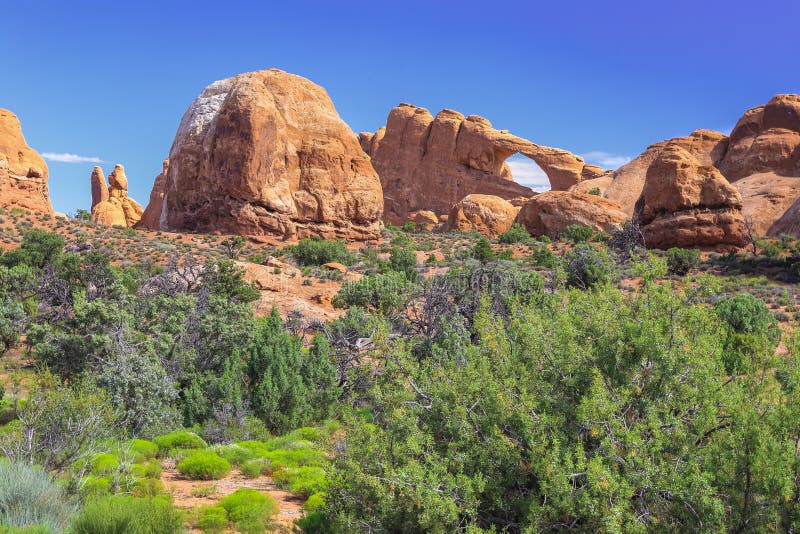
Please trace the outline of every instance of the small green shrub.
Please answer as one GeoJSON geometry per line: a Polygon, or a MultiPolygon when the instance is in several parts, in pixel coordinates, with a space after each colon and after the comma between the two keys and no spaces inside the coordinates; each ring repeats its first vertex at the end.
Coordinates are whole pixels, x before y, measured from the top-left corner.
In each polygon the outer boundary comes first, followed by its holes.
{"type": "Polygon", "coordinates": [[[204,532],[214,534],[219,534],[225,531],[229,523],[227,510],[220,506],[208,506],[200,509],[198,522],[197,526],[204,532]]]}
{"type": "Polygon", "coordinates": [[[45,527],[53,531],[60,531],[68,522],[72,509],[62,489],[54,483],[50,476],[38,467],[33,467],[27,464],[0,461],[0,524],[10,527],[26,528],[34,526],[45,527]]]}
{"type": "Polygon", "coordinates": [[[157,454],[159,449],[158,445],[150,441],[139,439],[135,439],[130,442],[131,451],[135,456],[137,461],[148,460],[154,458],[157,454]]]}
{"type": "Polygon", "coordinates": [[[558,256],[551,252],[547,246],[540,246],[535,248],[530,258],[533,265],[540,267],[548,268],[552,269],[556,266],[559,260],[558,256]]]}
{"type": "Polygon", "coordinates": [[[601,191],[599,187],[593,187],[595,188],[591,188],[587,193],[590,195],[597,196],[601,196],[601,191]]]}
{"type": "Polygon", "coordinates": [[[219,505],[227,511],[229,519],[235,522],[238,530],[243,533],[254,534],[264,532],[279,509],[277,504],[270,496],[253,489],[242,488],[220,500],[219,505]]]}
{"type": "Polygon", "coordinates": [[[173,507],[170,501],[164,497],[144,498],[139,498],[123,495],[102,498],[89,504],[73,520],[70,530],[70,534],[108,534],[112,533],[127,534],[151,533],[166,534],[178,534],[183,532],[183,518],[181,513],[173,507]]]}
{"type": "Polygon", "coordinates": [[[321,492],[310,495],[303,506],[303,510],[310,512],[320,508],[325,505],[325,494],[321,492]]]}
{"type": "Polygon", "coordinates": [[[219,445],[212,448],[213,451],[233,465],[241,465],[249,460],[253,460],[254,456],[252,450],[245,448],[238,444],[230,444],[226,445],[219,445]]]}
{"type": "Polygon", "coordinates": [[[199,436],[192,432],[184,430],[178,430],[162,436],[156,437],[153,441],[157,446],[160,454],[176,449],[205,449],[207,446],[206,442],[199,436]]]}
{"type": "Polygon", "coordinates": [[[289,248],[289,252],[301,266],[317,266],[332,262],[338,262],[349,266],[354,260],[353,254],[348,251],[343,241],[339,240],[327,240],[317,237],[301,239],[298,244],[289,248]]]}
{"type": "Polygon", "coordinates": [[[352,306],[369,307],[386,314],[403,309],[410,298],[411,289],[415,286],[404,273],[393,271],[376,275],[365,276],[355,281],[346,281],[334,297],[332,302],[335,308],[344,308],[352,306]]]}
{"type": "Polygon", "coordinates": [[[294,494],[307,497],[324,489],[326,485],[325,470],[321,467],[305,466],[300,467],[288,468],[273,471],[273,478],[278,485],[294,494]]]}
{"type": "Polygon", "coordinates": [[[513,244],[527,242],[531,237],[529,233],[525,227],[519,223],[513,223],[510,229],[499,235],[499,242],[505,244],[513,244]]]}
{"type": "Polygon", "coordinates": [[[610,282],[613,274],[613,264],[607,252],[602,249],[597,249],[586,243],[581,243],[568,255],[567,282],[569,286],[587,289],[610,282]]]}
{"type": "Polygon", "coordinates": [[[564,238],[575,243],[582,243],[590,240],[594,234],[594,232],[592,228],[588,226],[575,224],[570,224],[565,229],[563,233],[564,238]]]}
{"type": "Polygon", "coordinates": [[[258,478],[261,474],[262,470],[265,465],[265,461],[262,459],[253,459],[245,462],[240,466],[241,471],[245,477],[250,478],[258,478]]]}
{"type": "Polygon", "coordinates": [[[476,259],[484,263],[495,260],[495,255],[492,249],[491,244],[487,238],[481,236],[478,240],[474,246],[472,255],[476,259]]]}
{"type": "Polygon", "coordinates": [[[199,451],[187,457],[177,465],[178,471],[189,479],[196,480],[216,480],[222,478],[230,473],[231,467],[230,463],[212,451],[199,451]]]}
{"type": "Polygon", "coordinates": [[[119,468],[119,460],[115,455],[108,453],[103,454],[100,454],[95,457],[92,462],[92,473],[96,475],[104,475],[113,472],[119,468]]]}
{"type": "Polygon", "coordinates": [[[208,497],[215,494],[217,492],[217,488],[216,484],[204,484],[193,487],[191,491],[191,495],[195,497],[208,497]]]}
{"type": "Polygon", "coordinates": [[[667,250],[667,264],[669,273],[680,276],[684,276],[699,264],[700,260],[700,254],[698,250],[692,249],[686,249],[673,247],[667,250]]]}

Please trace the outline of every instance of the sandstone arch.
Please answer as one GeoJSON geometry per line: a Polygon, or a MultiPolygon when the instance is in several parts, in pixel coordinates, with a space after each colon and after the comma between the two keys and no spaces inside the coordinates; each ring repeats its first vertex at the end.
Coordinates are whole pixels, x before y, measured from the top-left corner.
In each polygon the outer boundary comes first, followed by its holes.
{"type": "Polygon", "coordinates": [[[518,153],[533,160],[547,175],[553,190],[565,190],[583,180],[600,176],[604,171],[595,165],[587,165],[581,157],[561,149],[542,146],[502,130],[495,130],[487,119],[476,115],[465,116],[455,110],[443,109],[434,118],[427,109],[409,104],[401,104],[390,112],[386,126],[373,133],[360,133],[361,147],[372,159],[372,163],[381,179],[385,201],[384,213],[387,220],[394,223],[409,220],[418,210],[430,210],[439,215],[447,214],[453,205],[469,194],[486,194],[508,199],[534,196],[533,190],[515,182],[506,161],[511,156],[518,153]]]}

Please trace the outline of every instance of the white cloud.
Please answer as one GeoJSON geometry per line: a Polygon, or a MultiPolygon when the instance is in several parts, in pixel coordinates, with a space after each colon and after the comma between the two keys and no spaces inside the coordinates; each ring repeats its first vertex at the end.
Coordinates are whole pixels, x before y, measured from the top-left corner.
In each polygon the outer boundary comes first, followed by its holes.
{"type": "Polygon", "coordinates": [[[631,161],[631,158],[627,156],[616,155],[601,151],[591,151],[581,155],[588,163],[596,164],[606,169],[615,169],[631,161]]]}
{"type": "Polygon", "coordinates": [[[49,161],[68,163],[102,163],[105,162],[98,157],[89,157],[68,153],[52,153],[46,152],[41,155],[49,161]]]}
{"type": "Polygon", "coordinates": [[[549,190],[551,186],[548,177],[540,167],[532,160],[526,157],[519,155],[513,155],[505,161],[510,167],[514,181],[518,183],[529,187],[538,192],[549,190]]]}

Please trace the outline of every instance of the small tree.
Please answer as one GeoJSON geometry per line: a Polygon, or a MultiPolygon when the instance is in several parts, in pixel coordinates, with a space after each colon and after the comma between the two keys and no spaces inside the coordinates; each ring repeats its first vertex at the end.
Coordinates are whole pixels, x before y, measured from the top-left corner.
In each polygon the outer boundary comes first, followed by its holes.
{"type": "Polygon", "coordinates": [[[238,236],[231,236],[224,240],[221,244],[226,256],[230,259],[236,259],[240,254],[242,249],[246,243],[245,237],[238,236]]]}
{"type": "Polygon", "coordinates": [[[667,261],[669,273],[674,275],[683,276],[698,265],[700,260],[700,252],[694,249],[686,249],[673,247],[667,250],[667,261]]]}
{"type": "Polygon", "coordinates": [[[495,260],[495,255],[492,249],[491,244],[487,238],[481,237],[476,243],[473,249],[473,256],[482,263],[486,263],[495,260]]]}

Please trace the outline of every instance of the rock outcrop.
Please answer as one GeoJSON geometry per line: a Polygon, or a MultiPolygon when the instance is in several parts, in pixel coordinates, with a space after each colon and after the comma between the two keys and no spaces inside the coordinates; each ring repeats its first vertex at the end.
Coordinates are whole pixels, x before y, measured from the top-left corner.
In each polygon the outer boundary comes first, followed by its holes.
{"type": "Polygon", "coordinates": [[[742,213],[747,224],[751,226],[757,236],[778,236],[785,232],[800,237],[800,218],[793,222],[796,210],[789,212],[800,198],[800,178],[780,176],[770,172],[754,174],[739,180],[732,184],[739,192],[742,198],[742,213]]]}
{"type": "Polygon", "coordinates": [[[92,219],[95,223],[103,225],[129,227],[136,225],[143,215],[142,207],[134,200],[128,196],[128,182],[122,165],[116,164],[109,177],[107,186],[102,169],[98,166],[94,167],[91,177],[92,195],[92,207],[91,211],[92,219]]]}
{"type": "Polygon", "coordinates": [[[800,177],[800,95],[787,94],[774,96],[766,105],[757,107],[747,111],[734,128],[730,136],[730,145],[719,165],[719,169],[729,181],[734,182],[755,174],[770,172],[779,176],[800,177]]]}
{"type": "Polygon", "coordinates": [[[742,246],[747,243],[748,235],[742,211],[742,200],[740,194],[713,165],[705,165],[687,149],[676,143],[665,146],[649,166],[641,195],[636,204],[635,214],[647,247],[651,248],[690,247],[723,245],[742,246]]]}
{"type": "Polygon", "coordinates": [[[448,217],[446,228],[450,230],[457,230],[463,232],[469,232],[474,230],[488,237],[496,237],[509,229],[514,221],[519,209],[500,197],[488,195],[472,194],[467,196],[453,206],[448,217]]]}
{"type": "Polygon", "coordinates": [[[47,214],[54,214],[49,196],[48,185],[48,169],[46,163],[39,154],[28,146],[23,135],[20,122],[16,115],[8,110],[0,109],[0,206],[7,209],[12,208],[19,208],[47,214]]]}
{"type": "Polygon", "coordinates": [[[137,226],[144,228],[156,229],[160,227],[163,201],[169,165],[169,159],[164,159],[162,166],[162,171],[156,178],[153,185],[148,203],[137,226]]]}
{"type": "Polygon", "coordinates": [[[505,162],[509,156],[519,153],[535,161],[547,175],[553,189],[564,190],[581,181],[599,176],[603,171],[598,167],[586,164],[582,158],[564,150],[541,146],[502,130],[495,130],[487,119],[474,115],[466,117],[456,111],[444,109],[434,117],[426,109],[408,104],[401,104],[390,112],[386,126],[373,133],[360,133],[361,147],[370,157],[381,179],[385,199],[384,217],[391,223],[401,223],[409,219],[409,214],[421,210],[430,210],[440,216],[446,214],[454,204],[469,194],[486,194],[508,199],[533,196],[533,190],[514,182],[510,169],[505,162]]]}
{"type": "Polygon", "coordinates": [[[728,147],[728,138],[724,134],[710,130],[696,130],[688,136],[675,138],[657,143],[650,146],[640,155],[615,171],[611,176],[611,182],[603,187],[601,183],[597,184],[605,197],[619,204],[627,214],[632,215],[637,201],[643,189],[648,169],[666,147],[671,146],[678,146],[683,148],[687,151],[702,165],[717,165],[723,157],[728,147]]]}
{"type": "Polygon", "coordinates": [[[538,194],[523,205],[516,217],[516,221],[525,227],[532,236],[545,235],[555,237],[561,235],[569,224],[577,224],[592,227],[596,232],[603,231],[610,233],[620,228],[623,222],[629,218],[616,203],[599,196],[569,191],[549,191],[538,194]]]}
{"type": "MultiPolygon", "coordinates": [[[[153,228],[260,236],[301,237],[312,235],[358,239],[374,238],[380,234],[383,202],[380,180],[354,134],[340,118],[325,90],[306,79],[274,69],[238,75],[209,85],[190,106],[184,115],[170,151],[159,217],[148,217],[147,226],[153,228]]],[[[155,199],[162,193],[154,191],[155,199]]]]}

